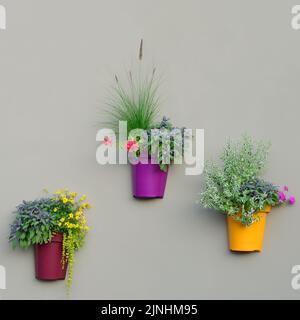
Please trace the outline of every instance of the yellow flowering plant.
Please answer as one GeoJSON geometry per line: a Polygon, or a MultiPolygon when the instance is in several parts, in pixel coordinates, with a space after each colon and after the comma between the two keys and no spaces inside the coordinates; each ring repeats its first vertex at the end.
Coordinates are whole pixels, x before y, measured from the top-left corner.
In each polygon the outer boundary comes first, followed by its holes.
{"type": "Polygon", "coordinates": [[[84,243],[85,237],[89,229],[86,223],[86,218],[85,213],[92,205],[85,201],[86,197],[85,195],[79,197],[76,192],[72,192],[66,189],[56,191],[52,198],[55,204],[52,210],[55,217],[55,224],[54,233],[63,233],[63,263],[68,263],[68,268],[67,285],[69,289],[72,283],[74,259],[74,255],[75,251],[81,248],[84,243]]]}

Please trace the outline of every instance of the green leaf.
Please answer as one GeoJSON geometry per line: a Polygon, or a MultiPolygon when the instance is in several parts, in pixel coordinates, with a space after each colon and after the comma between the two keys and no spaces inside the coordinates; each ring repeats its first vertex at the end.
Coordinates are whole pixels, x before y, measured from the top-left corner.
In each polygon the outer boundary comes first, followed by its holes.
{"type": "Polygon", "coordinates": [[[35,236],[36,243],[39,243],[41,239],[41,234],[39,232],[36,234],[36,238],[35,236]]]}
{"type": "Polygon", "coordinates": [[[11,241],[12,245],[12,248],[15,249],[17,245],[17,240],[15,239],[11,241]]]}
{"type": "Polygon", "coordinates": [[[23,240],[20,240],[20,247],[22,248],[26,248],[27,246],[27,242],[23,240]]]}
{"type": "Polygon", "coordinates": [[[22,240],[24,240],[26,238],[26,234],[25,233],[21,233],[19,238],[22,240]]]}

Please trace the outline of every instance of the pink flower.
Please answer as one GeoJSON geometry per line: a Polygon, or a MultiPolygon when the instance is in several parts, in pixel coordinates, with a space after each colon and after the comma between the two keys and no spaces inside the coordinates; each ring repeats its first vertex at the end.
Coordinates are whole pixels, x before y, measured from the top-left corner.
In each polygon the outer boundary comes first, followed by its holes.
{"type": "Polygon", "coordinates": [[[107,136],[105,136],[104,139],[104,144],[108,146],[111,146],[112,142],[112,140],[107,136]]]}
{"type": "Polygon", "coordinates": [[[282,202],[286,201],[286,196],[284,192],[280,191],[278,192],[279,198],[279,202],[282,203],[282,202]]]}
{"type": "Polygon", "coordinates": [[[128,140],[127,145],[127,151],[135,152],[139,150],[139,145],[137,141],[133,140],[128,140]]]}
{"type": "Polygon", "coordinates": [[[289,191],[289,189],[287,185],[284,185],[283,190],[287,192],[289,191]]]}
{"type": "Polygon", "coordinates": [[[296,196],[290,196],[289,199],[289,203],[292,205],[294,205],[296,200],[295,197],[296,196]]]}

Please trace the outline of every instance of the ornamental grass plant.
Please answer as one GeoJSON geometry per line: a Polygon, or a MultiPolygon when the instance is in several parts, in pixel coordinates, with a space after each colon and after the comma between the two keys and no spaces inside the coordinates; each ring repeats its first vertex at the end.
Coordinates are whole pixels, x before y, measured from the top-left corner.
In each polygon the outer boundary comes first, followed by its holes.
{"type": "MultiPolygon", "coordinates": [[[[126,148],[129,154],[136,158],[140,157],[142,151],[148,153],[148,157],[153,156],[159,165],[161,170],[166,172],[168,165],[177,157],[183,155],[184,141],[184,128],[173,127],[169,119],[165,115],[159,123],[157,120],[160,112],[159,110],[160,100],[158,91],[160,82],[156,76],[156,68],[153,68],[151,73],[144,77],[142,76],[141,65],[139,65],[139,71],[136,76],[130,71],[126,74],[126,82],[122,82],[116,75],[111,98],[107,101],[107,107],[105,111],[107,120],[103,124],[107,126],[116,133],[119,133],[119,124],[121,120],[127,123],[127,141],[119,141],[122,147],[126,148]],[[137,134],[140,130],[144,130],[143,134],[137,134]]],[[[143,41],[141,41],[139,53],[139,60],[142,61],[143,55],[143,41]]],[[[105,137],[104,144],[110,146],[112,142],[111,137],[105,137]]]]}

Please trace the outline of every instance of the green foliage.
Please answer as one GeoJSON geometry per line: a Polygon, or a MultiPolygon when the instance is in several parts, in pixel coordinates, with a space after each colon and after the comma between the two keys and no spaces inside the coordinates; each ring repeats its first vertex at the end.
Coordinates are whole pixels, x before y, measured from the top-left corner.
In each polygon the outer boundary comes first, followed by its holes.
{"type": "Polygon", "coordinates": [[[242,185],[240,189],[240,200],[242,211],[242,215],[236,217],[238,221],[245,225],[249,225],[253,223],[252,219],[258,219],[253,217],[253,214],[264,209],[269,206],[273,207],[279,203],[279,188],[270,183],[265,181],[261,179],[257,179],[252,182],[249,182],[242,185]]]}
{"type": "MultiPolygon", "coordinates": [[[[68,269],[67,286],[69,290],[71,286],[73,280],[74,260],[75,250],[76,237],[74,237],[72,233],[68,231],[64,234],[63,241],[63,247],[62,251],[63,257],[63,263],[68,262],[68,269]]],[[[77,244],[77,249],[80,248],[81,244],[77,244]]]]}
{"type": "Polygon", "coordinates": [[[106,111],[109,120],[105,123],[116,132],[118,132],[119,126],[119,121],[127,121],[127,129],[129,134],[132,129],[142,129],[147,130],[154,126],[158,110],[159,101],[157,93],[158,87],[155,77],[155,69],[153,69],[152,74],[143,79],[139,76],[135,77],[129,72],[127,84],[123,85],[116,75],[116,84],[113,88],[113,95],[111,100],[107,103],[108,107],[106,111]]]}
{"type": "Polygon", "coordinates": [[[177,157],[182,157],[183,153],[184,145],[184,128],[173,127],[169,119],[164,116],[161,122],[152,128],[147,131],[147,138],[145,142],[142,137],[138,136],[133,136],[129,135],[129,139],[135,139],[138,146],[138,150],[133,152],[135,157],[139,157],[141,153],[146,151],[148,155],[152,155],[159,165],[162,171],[167,171],[168,164],[172,163],[177,157]]]}
{"type": "Polygon", "coordinates": [[[250,225],[257,220],[255,213],[262,209],[266,206],[278,203],[278,189],[274,186],[258,179],[258,176],[265,166],[270,145],[269,143],[253,141],[250,137],[244,136],[241,141],[234,143],[229,141],[225,147],[220,159],[222,163],[220,166],[212,162],[207,162],[204,170],[205,178],[204,189],[200,196],[200,201],[204,207],[213,209],[224,212],[233,217],[245,225],[250,225]]]}
{"type": "Polygon", "coordinates": [[[14,248],[18,245],[22,248],[27,248],[35,244],[40,244],[47,243],[51,240],[52,236],[52,232],[55,226],[55,217],[50,213],[55,205],[50,198],[43,198],[33,201],[25,201],[16,208],[16,216],[15,220],[11,226],[9,240],[12,244],[14,248]]]}
{"type": "Polygon", "coordinates": [[[248,135],[244,135],[241,141],[235,143],[228,141],[221,156],[221,160],[223,161],[225,174],[230,177],[231,176],[239,177],[240,181],[243,183],[254,180],[261,172],[264,168],[266,164],[268,152],[271,144],[263,141],[253,141],[248,135]]]}
{"type": "Polygon", "coordinates": [[[161,171],[166,171],[168,164],[174,161],[176,157],[180,157],[183,155],[184,145],[184,128],[173,127],[169,119],[164,116],[162,120],[153,130],[148,130],[149,142],[149,153],[153,155],[157,156],[161,171]],[[165,140],[169,143],[164,143],[165,140]]]}

